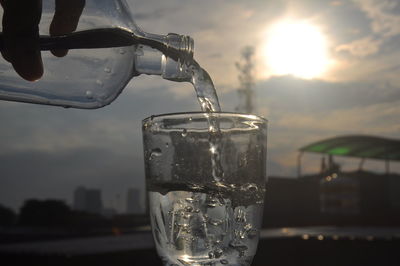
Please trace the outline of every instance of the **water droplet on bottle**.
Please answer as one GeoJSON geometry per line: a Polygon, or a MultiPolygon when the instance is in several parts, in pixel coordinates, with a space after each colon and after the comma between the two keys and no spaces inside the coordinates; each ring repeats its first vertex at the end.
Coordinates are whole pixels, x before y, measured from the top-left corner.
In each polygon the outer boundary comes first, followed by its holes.
{"type": "Polygon", "coordinates": [[[107,67],[105,67],[104,70],[104,72],[109,73],[111,73],[111,68],[107,67]]]}
{"type": "Polygon", "coordinates": [[[187,135],[187,130],[185,129],[183,129],[182,134],[181,133],[182,137],[186,137],[187,135]]]}
{"type": "Polygon", "coordinates": [[[96,82],[97,85],[101,87],[105,86],[104,85],[104,84],[101,80],[97,79],[96,82]]]}
{"type": "Polygon", "coordinates": [[[87,90],[86,93],[86,98],[89,99],[93,99],[93,92],[89,90],[87,90]]]}

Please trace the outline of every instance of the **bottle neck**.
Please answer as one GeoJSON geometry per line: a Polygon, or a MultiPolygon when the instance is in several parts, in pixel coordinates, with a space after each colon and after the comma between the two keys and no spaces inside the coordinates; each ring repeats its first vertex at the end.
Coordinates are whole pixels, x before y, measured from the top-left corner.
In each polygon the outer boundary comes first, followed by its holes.
{"type": "Polygon", "coordinates": [[[157,49],[152,48],[144,45],[137,45],[135,52],[135,74],[138,75],[142,74],[153,75],[158,75],[167,80],[182,82],[189,81],[191,80],[191,76],[189,73],[186,62],[179,60],[181,59],[175,60],[170,57],[165,55],[157,49]]]}
{"type": "Polygon", "coordinates": [[[167,56],[171,58],[176,61],[180,60],[183,61],[188,61],[193,60],[194,46],[194,40],[189,36],[181,35],[173,33],[169,33],[166,35],[161,35],[149,33],[142,31],[138,28],[137,30],[133,32],[133,38],[140,44],[145,45],[158,50],[167,56]]]}

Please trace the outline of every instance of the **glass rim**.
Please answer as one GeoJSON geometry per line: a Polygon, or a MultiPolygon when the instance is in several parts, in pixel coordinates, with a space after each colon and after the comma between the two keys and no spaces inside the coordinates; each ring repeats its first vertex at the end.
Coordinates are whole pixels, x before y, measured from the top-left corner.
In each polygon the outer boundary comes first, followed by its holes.
{"type": "Polygon", "coordinates": [[[189,112],[182,112],[166,113],[162,114],[152,115],[143,119],[142,123],[153,120],[155,118],[173,117],[183,115],[189,115],[187,116],[194,115],[211,115],[216,114],[239,117],[247,118],[252,119],[259,119],[266,123],[268,122],[268,120],[262,116],[253,114],[240,113],[236,112],[211,112],[195,111],[191,111],[189,112]]]}

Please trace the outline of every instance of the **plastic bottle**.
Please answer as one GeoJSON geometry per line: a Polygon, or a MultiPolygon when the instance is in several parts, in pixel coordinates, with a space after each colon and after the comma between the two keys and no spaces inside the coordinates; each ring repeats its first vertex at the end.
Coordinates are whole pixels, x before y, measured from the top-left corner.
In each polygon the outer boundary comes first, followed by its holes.
{"type": "MultiPolygon", "coordinates": [[[[130,14],[129,9],[124,0],[87,0],[75,32],[70,34],[59,36],[49,36],[49,28],[54,12],[55,0],[43,0],[42,18],[39,25],[41,53],[44,67],[44,73],[41,79],[34,82],[26,81],[15,72],[11,64],[0,56],[0,99],[14,101],[88,109],[99,108],[109,104],[118,96],[129,81],[134,77],[143,74],[158,75],[165,79],[177,81],[184,81],[190,79],[184,65],[193,58],[193,41],[190,37],[174,34],[162,35],[150,34],[143,31],[135,24],[130,14]],[[56,57],[49,51],[55,49],[68,49],[68,54],[63,57],[56,57]]],[[[3,49],[3,37],[0,33],[0,50],[3,49]]]]}

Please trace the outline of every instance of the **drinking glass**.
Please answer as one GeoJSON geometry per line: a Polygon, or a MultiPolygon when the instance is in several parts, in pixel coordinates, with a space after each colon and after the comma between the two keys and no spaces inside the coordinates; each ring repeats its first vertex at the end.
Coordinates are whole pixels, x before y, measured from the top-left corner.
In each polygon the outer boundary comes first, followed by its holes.
{"type": "Polygon", "coordinates": [[[143,135],[146,181],[152,230],[157,251],[165,265],[250,265],[257,248],[262,216],[266,176],[266,137],[267,121],[259,116],[231,113],[205,113],[195,112],[158,115],[143,120],[143,135]]]}

